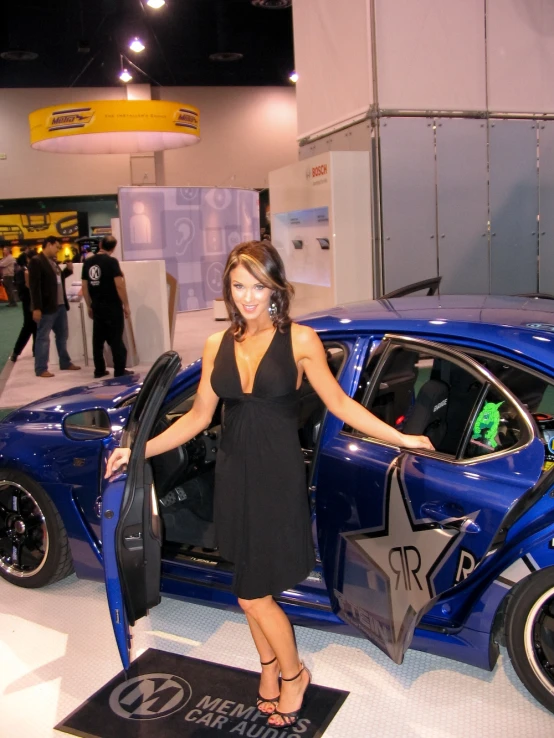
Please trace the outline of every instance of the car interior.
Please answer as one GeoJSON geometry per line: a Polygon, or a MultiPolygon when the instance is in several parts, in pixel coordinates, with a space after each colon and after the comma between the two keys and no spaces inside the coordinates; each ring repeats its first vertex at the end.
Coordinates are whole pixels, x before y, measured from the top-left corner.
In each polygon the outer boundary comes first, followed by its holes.
{"type": "MultiPolygon", "coordinates": [[[[432,442],[437,452],[446,456],[468,459],[515,447],[523,438],[527,431],[514,403],[492,386],[487,389],[483,380],[462,365],[446,358],[421,349],[394,345],[387,355],[375,386],[371,381],[383,352],[374,352],[362,374],[355,398],[385,422],[407,434],[426,435],[432,442]]],[[[529,410],[537,422],[537,427],[544,440],[548,440],[544,427],[550,423],[554,438],[554,390],[546,381],[515,365],[489,356],[477,354],[472,357],[492,372],[529,410]]],[[[355,432],[349,428],[344,428],[348,432],[355,432]]]]}
{"type": "MultiPolygon", "coordinates": [[[[221,437],[221,422],[224,409],[220,401],[209,427],[189,442],[173,450],[152,458],[151,462],[160,513],[164,523],[164,557],[183,557],[212,564],[217,563],[225,565],[218,553],[213,518],[214,477],[216,457],[221,437]]],[[[312,460],[325,408],[323,404],[304,375],[299,393],[300,399],[298,433],[306,464],[306,495],[312,460]]],[[[157,435],[175,422],[192,408],[195,396],[193,391],[163,409],[151,435],[157,435]]],[[[338,376],[346,355],[346,348],[340,343],[325,343],[328,364],[334,376],[338,376]]]]}

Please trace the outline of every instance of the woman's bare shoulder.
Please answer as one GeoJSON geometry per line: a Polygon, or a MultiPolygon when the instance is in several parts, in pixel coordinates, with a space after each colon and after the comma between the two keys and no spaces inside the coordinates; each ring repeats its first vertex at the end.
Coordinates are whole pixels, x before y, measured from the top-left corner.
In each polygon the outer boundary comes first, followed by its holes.
{"type": "Polygon", "coordinates": [[[321,346],[321,342],[316,331],[310,327],[293,322],[291,325],[291,335],[295,353],[301,354],[301,357],[311,353],[315,349],[321,346]]]}
{"type": "Polygon", "coordinates": [[[227,332],[227,330],[223,330],[213,334],[208,337],[206,341],[204,352],[214,356],[217,352],[220,346],[224,336],[227,332]]]}

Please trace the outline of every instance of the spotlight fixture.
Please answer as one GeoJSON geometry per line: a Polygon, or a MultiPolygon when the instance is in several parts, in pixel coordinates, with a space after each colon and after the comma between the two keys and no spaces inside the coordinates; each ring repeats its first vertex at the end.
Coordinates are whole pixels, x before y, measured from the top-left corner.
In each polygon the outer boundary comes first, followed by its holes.
{"type": "Polygon", "coordinates": [[[29,50],[19,49],[9,49],[11,50],[4,51],[0,53],[0,57],[5,60],[10,61],[20,62],[33,61],[38,57],[38,53],[29,50]]]}
{"type": "Polygon", "coordinates": [[[165,5],[165,0],[147,0],[146,4],[150,7],[154,9],[158,9],[165,5]]]}
{"type": "Polygon", "coordinates": [[[292,0],[251,0],[252,5],[263,8],[268,9],[282,9],[290,7],[292,4],[292,0]]]}
{"type": "Polygon", "coordinates": [[[289,76],[289,80],[295,84],[296,84],[299,78],[299,76],[297,72],[293,71],[289,76]]]}
{"type": "Polygon", "coordinates": [[[131,42],[129,45],[130,50],[131,50],[136,53],[140,53],[141,52],[145,49],[145,45],[142,42],[138,37],[135,37],[131,42]]]}
{"type": "Polygon", "coordinates": [[[127,83],[131,81],[132,80],[132,76],[128,71],[127,69],[122,69],[121,74],[120,72],[119,78],[122,82],[127,83]]]}
{"type": "Polygon", "coordinates": [[[241,60],[243,58],[243,54],[239,52],[216,52],[209,55],[209,60],[217,62],[232,62],[241,60]]]}

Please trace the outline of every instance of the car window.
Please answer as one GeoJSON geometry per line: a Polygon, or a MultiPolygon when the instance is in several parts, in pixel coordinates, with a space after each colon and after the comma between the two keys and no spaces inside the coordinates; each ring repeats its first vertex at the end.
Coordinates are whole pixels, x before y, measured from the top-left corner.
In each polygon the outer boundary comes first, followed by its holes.
{"type": "MultiPolygon", "coordinates": [[[[376,380],[371,382],[380,356],[372,356],[362,374],[355,398],[386,423],[404,433],[428,436],[438,453],[456,456],[463,440],[484,382],[459,364],[422,348],[395,346],[389,352],[376,380]]],[[[344,430],[359,436],[363,435],[345,425],[344,430]]]]}
{"type": "Polygon", "coordinates": [[[513,448],[526,440],[527,432],[522,416],[514,404],[494,387],[490,385],[485,396],[480,400],[465,447],[462,451],[461,458],[470,459],[513,448]]]}
{"type": "Polygon", "coordinates": [[[509,389],[512,393],[532,414],[536,413],[554,415],[554,388],[546,379],[533,372],[528,371],[522,367],[502,361],[502,359],[479,355],[474,355],[473,358],[484,366],[505,386],[509,389]]]}
{"type": "Polygon", "coordinates": [[[197,384],[193,392],[182,398],[165,413],[165,415],[168,421],[172,422],[191,410],[196,396],[196,392],[197,384]]]}

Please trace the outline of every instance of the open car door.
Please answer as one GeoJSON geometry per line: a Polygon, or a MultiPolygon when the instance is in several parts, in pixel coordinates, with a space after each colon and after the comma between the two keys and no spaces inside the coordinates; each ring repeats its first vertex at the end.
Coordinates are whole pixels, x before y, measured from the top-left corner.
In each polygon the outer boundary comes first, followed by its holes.
{"type": "Polygon", "coordinates": [[[144,458],[145,448],[161,406],[181,364],[178,354],[171,351],[160,356],[148,373],[131,412],[121,445],[132,449],[127,473],[116,474],[106,485],[102,496],[102,517],[101,524],[105,580],[112,624],[124,669],[129,668],[131,639],[129,627],[160,602],[161,551],[163,536],[151,466],[144,458]]]}
{"type": "Polygon", "coordinates": [[[363,367],[353,367],[360,359],[353,353],[344,376],[351,377],[350,394],[388,424],[410,434],[430,436],[436,451],[406,450],[368,437],[328,414],[319,451],[316,485],[318,538],[324,573],[334,611],[344,620],[357,628],[396,662],[401,664],[418,623],[440,596],[456,588],[498,549],[511,511],[535,485],[542,472],[545,451],[528,411],[490,372],[461,352],[429,341],[392,336],[385,338],[363,367]]]}

